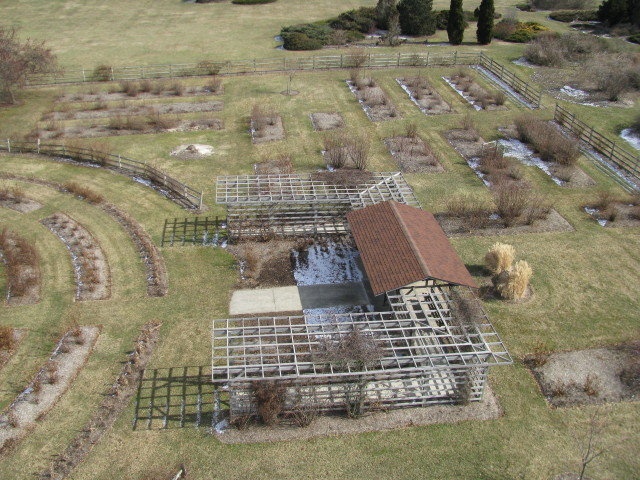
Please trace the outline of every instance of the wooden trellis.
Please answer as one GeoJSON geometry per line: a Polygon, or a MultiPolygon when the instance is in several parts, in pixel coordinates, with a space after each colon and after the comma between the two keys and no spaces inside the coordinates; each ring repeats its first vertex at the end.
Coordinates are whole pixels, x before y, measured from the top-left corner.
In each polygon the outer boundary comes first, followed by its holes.
{"type": "Polygon", "coordinates": [[[452,317],[450,290],[455,287],[431,285],[425,283],[390,293],[388,297],[392,312],[334,314],[328,323],[308,324],[304,316],[227,319],[214,321],[212,339],[212,381],[218,385],[226,385],[230,392],[231,416],[253,412],[255,407],[251,392],[253,381],[277,380],[287,387],[285,406],[292,409],[301,404],[311,405],[321,410],[341,409],[353,385],[365,385],[368,404],[396,407],[481,400],[488,366],[512,363],[502,342],[485,315],[463,324],[452,317]],[[371,365],[334,363],[321,354],[327,342],[339,341],[355,329],[376,345],[380,355],[371,365]]]}
{"type": "Polygon", "coordinates": [[[342,234],[347,232],[345,216],[348,211],[388,200],[392,200],[414,206],[420,206],[412,190],[400,172],[376,173],[358,185],[347,186],[329,183],[314,179],[309,175],[255,175],[218,177],[216,187],[216,202],[228,206],[228,230],[230,238],[277,236],[296,236],[342,234]]]}

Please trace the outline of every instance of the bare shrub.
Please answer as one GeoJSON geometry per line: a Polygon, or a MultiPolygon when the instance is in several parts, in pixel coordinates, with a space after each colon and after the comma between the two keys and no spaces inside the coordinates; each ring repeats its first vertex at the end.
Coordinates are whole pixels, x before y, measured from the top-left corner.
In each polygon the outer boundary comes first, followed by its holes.
{"type": "Polygon", "coordinates": [[[129,81],[121,81],[120,84],[120,88],[123,93],[130,97],[135,97],[139,95],[140,89],[139,85],[135,82],[129,81]]]}
{"type": "Polygon", "coordinates": [[[178,96],[183,96],[185,92],[185,87],[183,83],[178,81],[175,81],[170,84],[168,90],[171,95],[178,96]]]}
{"type": "Polygon", "coordinates": [[[530,186],[520,183],[514,183],[512,182],[496,185],[493,190],[494,199],[496,206],[497,212],[507,227],[515,225],[525,211],[530,202],[531,194],[530,186]]]}
{"type": "Polygon", "coordinates": [[[497,91],[493,96],[493,103],[498,106],[501,106],[505,104],[507,98],[505,93],[501,91],[497,91]]]}
{"type": "Polygon", "coordinates": [[[460,127],[464,130],[471,132],[476,132],[476,129],[475,122],[471,114],[467,112],[462,118],[461,120],[460,127]]]}
{"type": "Polygon", "coordinates": [[[11,409],[7,414],[7,421],[9,425],[13,428],[18,428],[20,424],[20,420],[19,417],[13,409],[11,409]]]}
{"type": "Polygon", "coordinates": [[[328,165],[337,169],[345,166],[348,154],[346,146],[347,146],[347,139],[344,134],[337,132],[325,136],[323,139],[324,149],[324,154],[328,165]]]}
{"type": "Polygon", "coordinates": [[[254,104],[251,114],[251,123],[252,127],[255,131],[258,136],[264,136],[264,131],[267,127],[275,124],[277,118],[277,114],[270,111],[266,111],[256,104],[254,104]]]}
{"type": "Polygon", "coordinates": [[[631,54],[623,54],[613,55],[609,53],[593,56],[586,66],[586,70],[596,85],[598,90],[604,93],[609,101],[617,101],[623,93],[640,90],[640,62],[637,57],[631,54]]]}
{"type": "Polygon", "coordinates": [[[535,193],[531,193],[528,204],[523,215],[524,223],[527,225],[532,225],[537,220],[543,220],[547,218],[553,209],[553,203],[540,194],[535,193]]]}
{"type": "Polygon", "coordinates": [[[361,77],[361,70],[359,69],[353,68],[349,70],[350,76],[350,82],[354,85],[356,85],[359,81],[361,77]]]}
{"type": "Polygon", "coordinates": [[[414,139],[418,137],[418,128],[416,124],[414,123],[409,123],[406,127],[406,131],[405,136],[411,139],[414,139]]]}
{"type": "Polygon", "coordinates": [[[510,162],[508,158],[504,156],[503,152],[500,148],[494,147],[492,148],[487,148],[483,149],[479,162],[479,169],[483,174],[489,175],[501,170],[507,169],[510,165],[510,162]]]}
{"type": "Polygon", "coordinates": [[[520,260],[514,264],[512,268],[497,275],[495,283],[496,289],[502,298],[511,300],[523,298],[526,293],[533,271],[526,260],[520,260]]]}
{"type": "Polygon", "coordinates": [[[531,144],[535,150],[539,153],[541,158],[546,161],[553,161],[565,166],[574,165],[580,155],[579,145],[576,139],[566,137],[553,125],[543,120],[540,120],[531,115],[525,115],[515,119],[515,123],[518,134],[521,141],[531,144]]]}
{"type": "Polygon", "coordinates": [[[45,371],[48,384],[55,384],[59,381],[58,366],[56,362],[49,360],[45,366],[45,371]]]}
{"type": "Polygon", "coordinates": [[[253,420],[253,416],[250,414],[243,414],[234,416],[230,423],[233,427],[239,430],[244,430],[248,429],[251,424],[253,420]]]}
{"type": "Polygon", "coordinates": [[[362,48],[358,48],[353,50],[351,54],[348,55],[347,66],[352,67],[356,69],[359,69],[365,66],[369,57],[369,55],[366,50],[362,48]]]}
{"type": "Polygon", "coordinates": [[[583,387],[584,392],[589,396],[598,396],[600,389],[600,385],[597,379],[593,374],[588,374],[585,383],[583,387]]]}
{"type": "Polygon", "coordinates": [[[462,220],[469,229],[478,229],[485,228],[489,225],[492,206],[488,205],[485,201],[466,195],[454,195],[447,201],[447,210],[449,214],[462,220]]]}
{"type": "Polygon", "coordinates": [[[0,326],[0,350],[9,351],[14,349],[16,345],[15,333],[13,328],[8,326],[0,326]]]}
{"type": "Polygon", "coordinates": [[[512,245],[496,242],[487,252],[484,259],[486,267],[494,274],[499,274],[510,269],[515,258],[515,249],[512,245]]]}
{"type": "Polygon", "coordinates": [[[286,388],[282,382],[274,380],[265,380],[261,381],[256,381],[252,382],[252,391],[257,407],[258,415],[264,424],[270,426],[277,424],[279,416],[284,407],[286,388]]]}
{"type": "Polygon", "coordinates": [[[153,83],[151,80],[147,79],[142,79],[139,84],[139,88],[140,92],[147,93],[151,92],[153,88],[153,83]]]}
{"type": "Polygon", "coordinates": [[[62,187],[68,192],[78,196],[83,199],[93,204],[99,204],[104,203],[105,199],[102,195],[94,191],[88,187],[83,186],[75,182],[66,182],[62,187]]]}
{"type": "Polygon", "coordinates": [[[217,75],[209,79],[205,86],[205,90],[211,93],[218,93],[221,91],[222,85],[222,80],[217,75]]]}
{"type": "Polygon", "coordinates": [[[369,141],[364,137],[360,137],[352,139],[352,140],[347,147],[348,154],[355,167],[359,170],[366,170],[368,165],[370,145],[369,141]]]}
{"type": "Polygon", "coordinates": [[[22,297],[28,293],[32,287],[37,286],[40,280],[39,265],[39,258],[36,250],[30,242],[5,228],[0,233],[0,250],[3,254],[6,266],[8,294],[10,298],[17,298],[22,297]]]}

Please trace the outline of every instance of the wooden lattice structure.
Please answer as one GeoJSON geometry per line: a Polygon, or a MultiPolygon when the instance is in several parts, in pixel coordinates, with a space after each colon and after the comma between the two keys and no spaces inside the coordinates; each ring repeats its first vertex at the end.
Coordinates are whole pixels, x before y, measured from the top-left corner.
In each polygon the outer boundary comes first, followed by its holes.
{"type": "MultiPolygon", "coordinates": [[[[308,324],[304,316],[227,319],[214,321],[212,335],[212,382],[228,393],[231,418],[256,412],[257,406],[252,392],[256,382],[277,381],[285,390],[285,412],[308,407],[324,411],[343,410],[356,393],[360,394],[368,408],[395,408],[476,401],[482,399],[488,366],[513,363],[510,356],[478,303],[474,307],[479,314],[461,319],[452,305],[458,301],[452,291],[461,288],[425,282],[419,285],[409,286],[387,295],[390,311],[384,312],[331,315],[328,323],[308,324]],[[368,363],[332,360],[330,348],[355,332],[366,338],[378,353],[374,361],[368,363]]],[[[474,296],[467,295],[466,302],[478,302],[474,296]]]]}
{"type": "Polygon", "coordinates": [[[418,207],[419,203],[400,171],[391,173],[374,173],[367,179],[352,185],[346,185],[315,179],[312,174],[222,176],[217,178],[216,191],[216,202],[227,206],[227,223],[229,238],[284,236],[301,236],[348,233],[345,214],[352,210],[390,200],[418,207]]]}

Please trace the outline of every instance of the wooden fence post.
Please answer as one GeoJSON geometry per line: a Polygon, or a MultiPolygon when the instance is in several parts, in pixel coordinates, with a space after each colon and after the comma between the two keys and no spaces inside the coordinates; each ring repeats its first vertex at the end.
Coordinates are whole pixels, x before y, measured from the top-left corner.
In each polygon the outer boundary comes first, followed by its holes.
{"type": "Polygon", "coordinates": [[[199,203],[199,209],[202,209],[203,203],[203,192],[201,191],[199,203]]]}

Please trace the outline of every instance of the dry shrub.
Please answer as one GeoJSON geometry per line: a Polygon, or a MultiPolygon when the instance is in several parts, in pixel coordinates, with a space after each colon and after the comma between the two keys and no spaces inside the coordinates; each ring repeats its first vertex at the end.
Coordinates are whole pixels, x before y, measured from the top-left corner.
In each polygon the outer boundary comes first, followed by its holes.
{"type": "Polygon", "coordinates": [[[576,163],[580,153],[577,140],[565,136],[553,125],[546,121],[538,119],[531,115],[525,115],[515,119],[515,124],[521,141],[531,144],[534,149],[538,152],[543,160],[548,161],[553,161],[566,166],[573,165],[576,163]]]}
{"type": "Polygon", "coordinates": [[[532,192],[529,198],[528,206],[527,206],[523,215],[523,223],[527,225],[532,225],[537,220],[543,220],[547,218],[553,209],[553,203],[540,194],[532,192]]]}
{"type": "Polygon", "coordinates": [[[242,414],[240,415],[235,415],[233,419],[231,420],[230,425],[239,430],[244,430],[248,429],[252,422],[253,418],[252,414],[242,414]]]}
{"type": "Polygon", "coordinates": [[[275,125],[278,116],[275,112],[269,111],[265,111],[263,108],[256,104],[254,104],[251,114],[251,126],[255,131],[258,136],[264,135],[264,130],[269,126],[275,125]]]}
{"type": "Polygon", "coordinates": [[[62,186],[66,191],[80,197],[84,200],[88,201],[89,203],[98,205],[105,201],[104,197],[100,194],[92,190],[88,187],[83,186],[75,182],[67,182],[62,186]]]}
{"type": "Polygon", "coordinates": [[[597,199],[595,203],[594,201],[593,207],[599,210],[607,210],[611,205],[617,201],[616,196],[612,192],[603,190],[597,193],[597,199]]]}
{"type": "Polygon", "coordinates": [[[151,92],[153,89],[153,83],[151,80],[147,79],[142,79],[139,84],[139,88],[140,92],[147,93],[151,92]]]}
{"type": "Polygon", "coordinates": [[[353,138],[347,147],[348,154],[356,169],[361,170],[366,170],[368,165],[369,157],[370,144],[367,138],[363,137],[353,138]]]}
{"type": "Polygon", "coordinates": [[[367,51],[363,48],[353,49],[352,54],[348,55],[347,65],[355,69],[359,69],[363,67],[367,62],[369,55],[367,51]]]}
{"type": "Polygon", "coordinates": [[[183,96],[185,92],[185,87],[183,83],[179,81],[173,81],[169,86],[167,90],[171,95],[178,96],[183,96]]]}
{"type": "Polygon", "coordinates": [[[497,275],[495,283],[496,289],[503,299],[515,300],[523,298],[526,293],[533,271],[526,260],[520,260],[514,264],[512,268],[497,275]]]}
{"type": "Polygon", "coordinates": [[[120,88],[123,93],[130,97],[135,97],[139,94],[140,90],[140,89],[139,85],[135,82],[129,81],[121,81],[120,84],[120,88]]]}
{"type": "Polygon", "coordinates": [[[59,381],[58,366],[56,362],[49,360],[45,366],[45,371],[48,384],[55,384],[59,381]]]}
{"type": "Polygon", "coordinates": [[[260,418],[265,425],[272,426],[277,424],[279,416],[284,407],[286,392],[286,386],[281,382],[274,380],[265,380],[263,381],[256,381],[252,382],[252,390],[253,396],[257,405],[257,411],[260,418]]]}
{"type": "Polygon", "coordinates": [[[406,128],[406,132],[405,135],[407,138],[414,139],[418,138],[418,128],[416,124],[414,123],[409,123],[406,128]]]}
{"type": "Polygon", "coordinates": [[[5,351],[10,351],[14,349],[16,345],[15,333],[13,328],[8,326],[0,326],[0,351],[4,350],[5,351]]]}
{"type": "Polygon", "coordinates": [[[6,187],[0,188],[0,201],[11,200],[16,201],[20,201],[26,199],[25,194],[23,188],[17,187],[6,187]]]}
{"type": "Polygon", "coordinates": [[[504,156],[503,151],[499,148],[493,147],[483,149],[479,162],[479,169],[483,174],[488,175],[494,174],[498,171],[507,169],[511,163],[508,158],[504,156]]]}
{"type": "Polygon", "coordinates": [[[212,77],[207,81],[207,82],[204,88],[207,91],[211,93],[218,93],[221,91],[222,85],[222,80],[217,75],[212,77]]]}
{"type": "Polygon", "coordinates": [[[319,409],[313,404],[304,403],[303,403],[302,399],[295,404],[287,414],[287,418],[297,427],[302,428],[309,426],[319,415],[319,409]]]}
{"type": "Polygon", "coordinates": [[[614,55],[610,53],[601,53],[603,54],[594,55],[588,63],[585,70],[590,76],[592,80],[596,85],[598,90],[604,93],[609,101],[618,101],[623,93],[640,90],[640,57],[636,54],[622,54],[614,55]]]}
{"type": "Polygon", "coordinates": [[[534,345],[532,353],[525,356],[524,358],[524,362],[528,367],[533,368],[539,368],[543,366],[548,362],[549,358],[549,349],[543,342],[539,341],[534,345]]]}
{"type": "Polygon", "coordinates": [[[361,70],[357,69],[354,68],[349,71],[350,77],[350,81],[354,86],[357,85],[361,77],[361,70]]]}
{"type": "Polygon", "coordinates": [[[38,284],[40,280],[39,265],[39,258],[36,250],[30,242],[5,228],[0,233],[0,250],[3,254],[6,267],[7,277],[7,286],[10,297],[15,298],[21,297],[28,293],[30,289],[38,284]]]}
{"type": "Polygon", "coordinates": [[[486,267],[494,274],[499,274],[510,269],[515,258],[515,249],[512,245],[496,242],[487,252],[484,259],[486,267]]]}
{"type": "Polygon", "coordinates": [[[342,133],[336,132],[325,136],[323,139],[324,153],[328,165],[334,168],[341,168],[345,166],[348,154],[346,146],[348,142],[346,135],[342,133]]]}
{"type": "Polygon", "coordinates": [[[593,374],[588,374],[585,383],[583,387],[583,391],[589,396],[598,396],[600,389],[600,385],[597,379],[593,374]]]}
{"type": "Polygon", "coordinates": [[[9,425],[13,428],[18,428],[20,424],[19,417],[13,409],[12,409],[8,412],[7,417],[7,421],[9,425]]]}
{"type": "Polygon", "coordinates": [[[528,184],[509,182],[511,183],[502,183],[495,186],[493,190],[494,201],[496,205],[497,212],[507,227],[515,225],[521,217],[530,203],[531,199],[531,188],[528,184]]]}
{"type": "Polygon", "coordinates": [[[507,98],[505,93],[501,91],[497,91],[493,96],[493,103],[498,106],[503,106],[506,101],[507,98]]]}
{"type": "Polygon", "coordinates": [[[461,120],[460,127],[464,130],[471,132],[476,132],[476,129],[475,122],[472,116],[468,111],[462,118],[461,120]]]}
{"type": "Polygon", "coordinates": [[[466,195],[454,195],[447,201],[447,210],[449,214],[462,220],[469,229],[480,229],[489,226],[491,211],[493,207],[482,200],[466,195]]]}

